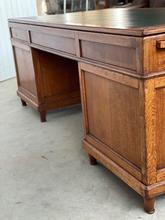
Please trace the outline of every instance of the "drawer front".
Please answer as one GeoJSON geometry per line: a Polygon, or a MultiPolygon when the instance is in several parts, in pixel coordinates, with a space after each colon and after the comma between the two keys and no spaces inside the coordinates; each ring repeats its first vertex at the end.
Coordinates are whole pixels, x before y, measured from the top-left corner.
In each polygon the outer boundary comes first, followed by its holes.
{"type": "Polygon", "coordinates": [[[116,66],[120,68],[123,68],[128,69],[135,72],[140,72],[137,60],[139,59],[140,53],[138,55],[138,50],[140,46],[140,40],[139,42],[139,46],[138,43],[137,38],[131,37],[117,36],[104,34],[86,33],[79,33],[80,45],[80,49],[81,57],[87,59],[106,64],[116,66]]]}
{"type": "Polygon", "coordinates": [[[159,35],[151,37],[146,37],[144,40],[144,73],[149,73],[160,72],[165,70],[165,34],[161,35],[159,35]]]}
{"type": "Polygon", "coordinates": [[[36,31],[38,30],[35,28],[34,29],[30,31],[31,41],[31,43],[35,43],[34,44],[46,47],[60,51],[68,53],[75,55],[76,53],[76,49],[74,36],[74,32],[70,31],[54,29],[50,28],[45,28],[41,29],[40,27],[40,31],[36,31]]]}
{"type": "Polygon", "coordinates": [[[28,30],[23,29],[15,27],[11,27],[11,32],[12,38],[19,39],[19,40],[28,41],[29,37],[28,34],[28,30]]]}

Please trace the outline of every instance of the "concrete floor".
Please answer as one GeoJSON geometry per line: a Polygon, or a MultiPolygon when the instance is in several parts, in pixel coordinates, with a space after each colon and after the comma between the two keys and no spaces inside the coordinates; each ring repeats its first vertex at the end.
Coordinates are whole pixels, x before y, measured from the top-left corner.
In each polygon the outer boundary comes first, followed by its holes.
{"type": "Polygon", "coordinates": [[[143,212],[143,203],[142,198],[138,195],[109,171],[101,165],[93,167],[89,165],[87,156],[84,152],[81,145],[81,140],[83,135],[82,122],[82,117],[80,107],[76,107],[63,110],[58,110],[50,112],[47,117],[48,123],[40,123],[38,115],[36,111],[29,107],[22,107],[19,99],[16,95],[16,83],[14,79],[0,83],[0,105],[1,109],[0,120],[0,214],[0,220],[134,220],[139,219],[150,220],[165,220],[165,196],[157,198],[156,211],[155,215],[149,215],[143,212]]]}

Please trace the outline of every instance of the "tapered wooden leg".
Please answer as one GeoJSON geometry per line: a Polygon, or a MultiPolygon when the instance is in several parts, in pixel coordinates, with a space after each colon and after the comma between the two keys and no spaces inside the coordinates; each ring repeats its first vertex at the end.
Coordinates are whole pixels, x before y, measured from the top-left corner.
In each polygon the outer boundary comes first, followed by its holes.
{"type": "Polygon", "coordinates": [[[154,204],[155,206],[155,198],[149,199],[144,198],[144,210],[149,214],[153,214],[155,211],[154,204]]]}
{"type": "Polygon", "coordinates": [[[95,165],[97,165],[97,161],[93,156],[89,154],[89,158],[90,164],[94,166],[95,165]]]}
{"type": "Polygon", "coordinates": [[[22,106],[27,106],[27,105],[25,101],[21,99],[22,106]]]}
{"type": "Polygon", "coordinates": [[[47,112],[43,111],[38,112],[40,113],[40,118],[41,122],[46,122],[46,113],[47,112]]]}

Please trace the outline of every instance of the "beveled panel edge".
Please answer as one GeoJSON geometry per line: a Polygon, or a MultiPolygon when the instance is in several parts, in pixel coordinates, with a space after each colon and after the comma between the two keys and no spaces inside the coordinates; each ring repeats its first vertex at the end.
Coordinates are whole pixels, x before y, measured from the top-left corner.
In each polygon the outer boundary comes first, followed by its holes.
{"type": "Polygon", "coordinates": [[[144,184],[138,180],[121,167],[114,162],[108,157],[104,154],[92,146],[93,145],[89,143],[85,140],[83,140],[83,146],[86,151],[100,162],[106,167],[113,173],[126,183],[132,188],[139,194],[142,196],[145,196],[145,188],[146,188],[144,184]]]}
{"type": "Polygon", "coordinates": [[[68,24],[67,25],[61,24],[55,24],[47,22],[37,22],[29,21],[18,18],[14,18],[12,19],[8,19],[8,23],[12,24],[13,23],[17,24],[32,25],[46,27],[58,28],[61,29],[79,31],[85,31],[89,32],[111,34],[127,36],[138,36],[136,37],[144,36],[144,33],[143,28],[139,28],[125,29],[118,29],[101,27],[87,26],[79,25],[81,26],[68,24]]]}
{"type": "Polygon", "coordinates": [[[134,177],[128,172],[118,165],[105,155],[95,148],[89,143],[87,141],[83,140],[83,146],[86,152],[93,156],[95,158],[111,171],[113,173],[117,176],[127,184],[134,190],[143,197],[146,198],[153,198],[157,196],[161,195],[165,193],[165,181],[163,181],[150,185],[146,185],[141,182],[134,177]]]}
{"type": "Polygon", "coordinates": [[[154,82],[155,80],[155,89],[157,89],[165,87],[165,76],[161,76],[156,78],[155,78],[154,82]]]}
{"type": "Polygon", "coordinates": [[[160,181],[160,182],[153,184],[149,186],[144,187],[146,188],[146,196],[149,198],[153,198],[157,196],[161,195],[165,193],[165,181],[160,181]]]}
{"type": "Polygon", "coordinates": [[[101,43],[117,46],[127,47],[136,48],[137,46],[136,37],[126,36],[118,36],[115,38],[113,37],[117,35],[110,34],[96,33],[84,32],[80,32],[79,30],[78,35],[80,40],[85,40],[85,41],[101,43]],[[100,36],[101,34],[101,38],[100,36]]]}
{"type": "Polygon", "coordinates": [[[138,89],[139,87],[139,83],[138,79],[136,79],[130,76],[127,76],[123,74],[118,74],[118,72],[113,71],[105,69],[105,68],[103,69],[99,67],[93,65],[91,68],[91,65],[84,63],[81,62],[80,64],[80,68],[85,71],[88,72],[92,73],[96,75],[100,76],[112,81],[117,82],[121,84],[129,86],[133,88],[138,89]]]}
{"type": "Polygon", "coordinates": [[[143,197],[146,198],[153,198],[157,196],[161,195],[165,193],[165,181],[163,181],[150,185],[146,185],[141,182],[134,177],[128,172],[118,165],[105,155],[95,148],[89,143],[87,141],[83,140],[83,146],[86,152],[93,156],[95,158],[111,171],[113,173],[117,176],[122,180],[134,190],[143,197]]]}
{"type": "Polygon", "coordinates": [[[165,181],[165,168],[163,168],[158,170],[157,171],[157,182],[165,181]]]}
{"type": "Polygon", "coordinates": [[[105,154],[108,157],[120,166],[126,170],[136,178],[140,181],[142,181],[142,176],[141,169],[137,166],[135,165],[127,159],[118,153],[114,151],[111,147],[105,144],[99,140],[94,136],[92,134],[88,133],[86,136],[85,141],[86,141],[91,144],[91,145],[96,147],[97,149],[103,153],[106,152],[105,154]]]}
{"type": "Polygon", "coordinates": [[[89,123],[87,111],[87,105],[86,90],[85,77],[84,70],[81,69],[80,62],[78,64],[79,71],[80,87],[81,102],[82,104],[83,120],[84,135],[84,139],[89,132],[89,123]]]}

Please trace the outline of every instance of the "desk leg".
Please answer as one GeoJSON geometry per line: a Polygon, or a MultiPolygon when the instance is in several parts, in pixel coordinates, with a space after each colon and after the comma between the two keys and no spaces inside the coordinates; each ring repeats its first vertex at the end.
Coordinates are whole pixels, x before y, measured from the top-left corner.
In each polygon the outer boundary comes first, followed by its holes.
{"type": "Polygon", "coordinates": [[[149,199],[144,198],[144,210],[149,214],[153,214],[155,211],[154,207],[155,203],[155,198],[149,199]]]}
{"type": "Polygon", "coordinates": [[[21,99],[22,106],[27,106],[27,105],[25,101],[21,99]]]}
{"type": "Polygon", "coordinates": [[[93,156],[89,154],[89,157],[90,165],[94,166],[97,165],[97,161],[93,156]]]}
{"type": "Polygon", "coordinates": [[[39,112],[40,116],[40,121],[42,122],[46,122],[46,111],[41,111],[39,112]]]}

